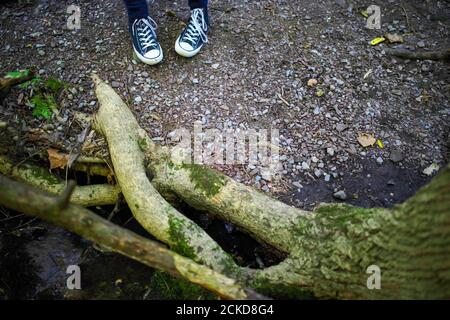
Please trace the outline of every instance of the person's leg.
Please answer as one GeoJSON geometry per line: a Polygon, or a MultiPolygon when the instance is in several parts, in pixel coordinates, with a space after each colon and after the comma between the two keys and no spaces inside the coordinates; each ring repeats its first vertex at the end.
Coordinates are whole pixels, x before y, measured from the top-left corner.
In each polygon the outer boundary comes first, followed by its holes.
{"type": "Polygon", "coordinates": [[[208,0],[188,0],[188,3],[191,9],[191,17],[188,24],[181,33],[175,44],[175,49],[178,54],[185,57],[193,57],[200,51],[204,44],[208,42],[207,33],[209,25],[208,8],[208,0]]]}
{"type": "Polygon", "coordinates": [[[132,37],[134,53],[140,61],[151,65],[159,63],[163,58],[163,52],[157,40],[156,31],[156,23],[150,18],[146,0],[123,0],[127,9],[129,21],[129,29],[132,37]]]}
{"type": "Polygon", "coordinates": [[[129,22],[130,26],[131,26],[133,22],[137,19],[145,18],[149,16],[149,13],[147,4],[146,0],[124,0],[125,5],[128,13],[129,22]]]}
{"type": "Polygon", "coordinates": [[[202,8],[207,8],[208,4],[208,0],[188,0],[188,3],[191,9],[202,8]]]}

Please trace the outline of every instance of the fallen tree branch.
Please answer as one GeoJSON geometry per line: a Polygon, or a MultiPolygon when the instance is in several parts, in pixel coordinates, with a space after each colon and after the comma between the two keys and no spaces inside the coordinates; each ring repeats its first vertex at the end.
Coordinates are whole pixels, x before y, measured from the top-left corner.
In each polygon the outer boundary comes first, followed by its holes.
{"type": "Polygon", "coordinates": [[[100,106],[95,118],[95,128],[104,136],[107,141],[116,179],[122,191],[124,197],[136,220],[151,234],[161,241],[169,245],[175,251],[198,262],[204,263],[216,271],[232,276],[242,272],[242,268],[238,267],[230,255],[225,252],[207,233],[191,220],[186,217],[169,204],[158,192],[149,181],[146,172],[144,153],[139,145],[143,142],[140,136],[141,129],[134,116],[128,107],[111,87],[94,74],[93,79],[95,86],[95,90],[100,106]]]}
{"type": "Polygon", "coordinates": [[[450,60],[450,49],[439,51],[412,51],[405,49],[396,49],[386,48],[385,50],[388,54],[405,59],[416,60],[450,60]]]}
{"type": "MultiPolygon", "coordinates": [[[[226,299],[264,299],[266,298],[250,289],[243,288],[233,280],[191,260],[175,253],[157,243],[117,226],[84,208],[73,204],[68,204],[64,207],[61,206],[61,198],[46,193],[21,183],[0,175],[0,203],[10,209],[34,216],[55,224],[80,235],[112,251],[119,253],[146,265],[166,272],[174,276],[182,278],[199,285],[226,299]]],[[[64,194],[71,194],[70,190],[64,194]]]]}
{"type": "Polygon", "coordinates": [[[13,86],[26,82],[34,78],[34,72],[30,71],[28,72],[24,72],[23,76],[15,77],[11,77],[5,76],[7,77],[0,78],[0,104],[13,86]]]}
{"type": "MultiPolygon", "coordinates": [[[[11,177],[53,194],[60,194],[66,189],[66,183],[54,174],[50,173],[47,169],[34,165],[25,163],[15,166],[12,160],[3,155],[0,155],[0,173],[11,177]]],[[[93,185],[79,186],[75,187],[70,198],[70,202],[88,207],[93,206],[107,205],[114,204],[118,201],[121,190],[117,185],[102,184],[100,185],[93,185]]]]}

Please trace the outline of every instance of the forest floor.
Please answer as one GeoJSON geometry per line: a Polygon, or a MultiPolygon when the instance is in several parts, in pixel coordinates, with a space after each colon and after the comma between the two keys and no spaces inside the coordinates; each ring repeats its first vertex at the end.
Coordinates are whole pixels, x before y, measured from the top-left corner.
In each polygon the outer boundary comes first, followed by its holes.
{"type": "MultiPolygon", "coordinates": [[[[156,1],[151,6],[151,15],[158,24],[158,36],[166,57],[160,65],[150,66],[133,62],[125,10],[121,1],[69,1],[3,1],[0,5],[0,73],[33,67],[41,78],[62,80],[68,85],[58,99],[60,117],[43,118],[34,117],[29,103],[30,89],[14,88],[0,108],[1,133],[0,144],[20,160],[27,158],[45,159],[49,147],[68,153],[73,151],[79,137],[83,136],[82,153],[99,155],[107,153],[96,133],[86,135],[81,115],[93,115],[98,108],[89,74],[96,72],[111,84],[131,108],[142,126],[159,145],[174,145],[173,130],[184,128],[192,131],[194,122],[200,123],[203,129],[234,130],[279,130],[280,164],[277,175],[266,177],[260,165],[215,165],[216,169],[246,184],[262,190],[298,207],[309,209],[321,202],[343,201],[332,195],[345,193],[346,202],[366,207],[389,207],[409,197],[432,177],[422,172],[431,165],[442,167],[448,162],[450,145],[449,66],[447,62],[405,60],[387,55],[385,48],[402,48],[418,51],[433,51],[449,48],[450,3],[446,1],[351,1],[351,7],[344,1],[241,1],[235,0],[211,1],[209,43],[193,60],[179,57],[172,47],[189,14],[186,1],[156,1]],[[381,29],[368,30],[362,11],[374,3],[381,8],[381,29]],[[71,3],[81,7],[81,30],[67,30],[67,8],[71,3]],[[384,42],[372,47],[370,41],[387,33],[402,35],[403,43],[384,42]],[[380,142],[365,148],[357,141],[360,133],[370,134],[380,142]],[[312,86],[307,85],[312,78],[318,82],[312,86]]],[[[145,290],[143,282],[150,288],[153,280],[143,267],[115,255],[107,256],[96,252],[85,255],[90,245],[75,237],[72,242],[62,230],[43,224],[30,223],[25,219],[12,228],[0,225],[5,240],[0,245],[1,256],[9,255],[9,262],[0,265],[3,274],[9,274],[25,255],[42,270],[35,275],[37,286],[26,286],[26,265],[10,281],[0,275],[0,296],[21,297],[70,297],[62,285],[65,274],[48,252],[55,242],[60,245],[54,252],[65,263],[86,258],[90,265],[103,265],[105,258],[123,261],[103,273],[102,281],[92,281],[91,287],[104,285],[105,297],[129,298],[160,297],[145,290]],[[122,280],[131,284],[142,283],[138,290],[126,290],[115,280],[130,277],[125,268],[142,269],[138,277],[122,280]],[[19,242],[10,240],[18,234],[26,240],[19,242]],[[21,290],[10,289],[14,282],[21,290]]],[[[242,236],[226,226],[220,237],[235,237],[237,243],[242,236]]],[[[244,258],[250,265],[260,258],[244,258]]],[[[103,297],[98,292],[84,297],[103,297]]]]}

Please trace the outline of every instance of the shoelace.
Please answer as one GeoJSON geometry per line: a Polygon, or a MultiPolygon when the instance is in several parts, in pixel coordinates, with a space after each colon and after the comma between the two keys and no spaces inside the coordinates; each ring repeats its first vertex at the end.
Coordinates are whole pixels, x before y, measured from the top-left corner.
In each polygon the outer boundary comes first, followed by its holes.
{"type": "Polygon", "coordinates": [[[133,22],[133,32],[137,32],[139,40],[143,49],[151,47],[156,47],[157,45],[155,31],[157,27],[156,22],[152,18],[148,17],[146,18],[137,19],[137,20],[133,22]]]}
{"type": "Polygon", "coordinates": [[[191,19],[189,24],[183,37],[182,41],[188,41],[195,45],[198,37],[201,37],[204,43],[209,42],[205,31],[207,28],[207,24],[205,19],[204,14],[202,9],[194,9],[192,12],[191,19]],[[199,22],[200,19],[200,24],[199,22]]]}

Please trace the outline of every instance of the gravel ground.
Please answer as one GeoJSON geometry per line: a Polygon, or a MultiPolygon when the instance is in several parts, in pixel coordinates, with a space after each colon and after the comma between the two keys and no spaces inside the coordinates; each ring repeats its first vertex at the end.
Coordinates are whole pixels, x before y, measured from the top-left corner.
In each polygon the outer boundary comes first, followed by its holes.
{"type": "Polygon", "coordinates": [[[24,100],[18,103],[19,89],[15,89],[1,107],[0,120],[8,122],[8,133],[19,148],[27,145],[24,138],[31,130],[42,129],[48,140],[63,150],[70,151],[83,127],[73,120],[78,112],[93,114],[97,107],[89,75],[94,71],[109,81],[131,107],[142,125],[159,144],[169,144],[172,131],[178,128],[192,129],[194,121],[200,121],[204,129],[213,128],[221,130],[278,129],[280,133],[280,173],[275,177],[265,177],[258,165],[222,165],[217,168],[232,177],[267,192],[281,195],[289,202],[303,207],[324,200],[333,201],[333,192],[347,191],[344,198],[358,199],[358,188],[372,179],[377,188],[362,188],[369,193],[382,192],[387,184],[408,192],[398,196],[393,192],[388,192],[384,201],[373,201],[372,205],[388,206],[407,197],[430,178],[421,172],[434,162],[442,168],[448,161],[449,135],[449,64],[441,61],[415,61],[398,59],[386,54],[384,49],[390,47],[432,51],[449,48],[449,32],[450,4],[446,1],[410,1],[399,6],[395,1],[353,1],[350,7],[343,1],[252,1],[246,2],[234,0],[211,1],[209,43],[197,57],[190,59],[179,58],[173,49],[174,42],[188,17],[187,4],[183,1],[155,1],[151,8],[152,16],[159,25],[158,35],[165,54],[164,62],[156,67],[133,62],[124,6],[120,1],[47,1],[12,1],[0,4],[0,73],[34,66],[40,75],[58,78],[68,82],[70,87],[61,98],[61,119],[42,120],[33,118],[24,100]],[[365,19],[359,12],[371,4],[379,4],[382,14],[380,31],[365,29],[365,19]],[[67,7],[70,3],[80,5],[82,15],[81,30],[73,31],[66,29],[67,7]],[[401,44],[382,43],[372,47],[369,41],[388,32],[401,34],[405,41],[401,44]],[[381,140],[385,147],[363,147],[357,142],[358,133],[368,133],[381,140]],[[384,180],[375,178],[379,172],[384,172],[384,180]],[[309,79],[315,79],[317,84],[308,87],[309,79]],[[402,183],[409,180],[408,188],[402,183]]]}

